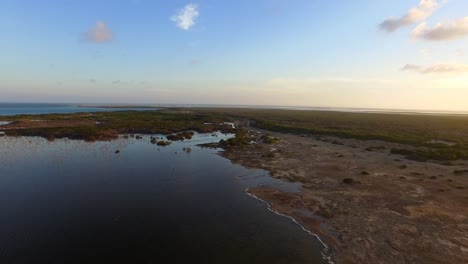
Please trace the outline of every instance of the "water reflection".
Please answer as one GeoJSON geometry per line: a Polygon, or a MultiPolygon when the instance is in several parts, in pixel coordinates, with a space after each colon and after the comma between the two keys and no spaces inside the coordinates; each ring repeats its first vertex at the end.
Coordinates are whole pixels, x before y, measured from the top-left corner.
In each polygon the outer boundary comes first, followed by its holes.
{"type": "Polygon", "coordinates": [[[216,154],[217,150],[198,148],[197,144],[215,141],[228,136],[219,134],[217,138],[210,135],[196,135],[192,140],[161,147],[150,143],[150,137],[146,136],[139,140],[133,138],[91,143],[81,141],[61,140],[50,142],[40,138],[10,137],[0,138],[0,247],[0,263],[155,263],[159,262],[226,263],[323,263],[320,254],[321,244],[288,219],[277,216],[266,210],[264,204],[246,195],[244,191],[248,186],[263,184],[288,189],[296,187],[271,179],[263,170],[250,170],[234,164],[216,154]],[[188,152],[182,150],[189,147],[193,150],[188,152]]]}

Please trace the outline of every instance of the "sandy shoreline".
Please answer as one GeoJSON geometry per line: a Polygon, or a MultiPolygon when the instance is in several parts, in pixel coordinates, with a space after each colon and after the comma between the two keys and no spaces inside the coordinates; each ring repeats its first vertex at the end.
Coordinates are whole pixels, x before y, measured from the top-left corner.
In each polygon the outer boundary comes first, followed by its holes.
{"type": "Polygon", "coordinates": [[[289,219],[297,225],[304,231],[312,236],[314,236],[324,247],[324,248],[321,252],[323,259],[327,261],[330,264],[334,264],[334,263],[330,254],[330,248],[322,239],[319,235],[311,231],[305,227],[293,217],[289,215],[284,214],[274,209],[273,208],[270,203],[258,197],[252,192],[250,192],[250,188],[247,188],[245,191],[246,194],[251,197],[264,203],[267,207],[267,209],[275,214],[289,219]]]}
{"type": "MultiPolygon", "coordinates": [[[[273,177],[287,181],[301,182],[302,190],[297,193],[288,193],[264,187],[250,188],[249,192],[257,198],[266,202],[272,211],[294,218],[305,229],[318,236],[329,246],[335,263],[464,263],[468,260],[468,210],[465,205],[468,201],[468,182],[467,175],[457,175],[453,172],[468,167],[467,161],[457,161],[452,167],[435,163],[410,161],[389,153],[389,149],[399,144],[377,141],[363,141],[347,139],[303,137],[294,135],[267,132],[280,139],[279,143],[273,144],[260,143],[245,147],[228,149],[222,155],[244,166],[265,169],[271,172],[273,177]],[[351,179],[352,183],[344,183],[344,179],[351,179]]],[[[250,129],[253,135],[261,136],[265,131],[250,129]]]]}

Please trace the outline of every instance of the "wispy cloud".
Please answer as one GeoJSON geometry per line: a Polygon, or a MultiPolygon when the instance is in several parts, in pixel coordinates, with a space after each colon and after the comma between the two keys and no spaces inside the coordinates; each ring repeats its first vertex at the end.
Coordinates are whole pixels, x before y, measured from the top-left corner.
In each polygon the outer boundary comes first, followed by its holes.
{"type": "Polygon", "coordinates": [[[466,17],[457,20],[442,22],[433,27],[428,27],[426,23],[422,23],[414,29],[412,33],[412,37],[418,39],[422,39],[432,41],[441,41],[459,39],[459,38],[468,37],[468,17],[466,17]]]}
{"type": "Polygon", "coordinates": [[[189,4],[185,6],[180,10],[173,16],[170,19],[175,22],[178,27],[184,30],[189,30],[195,23],[195,19],[199,16],[198,5],[194,4],[189,4]]]}
{"type": "Polygon", "coordinates": [[[105,43],[110,42],[114,40],[114,34],[110,28],[103,22],[99,20],[96,24],[85,33],[84,34],[84,39],[89,42],[94,43],[105,43]]]}
{"type": "Polygon", "coordinates": [[[189,64],[192,65],[199,65],[203,62],[201,60],[197,59],[193,59],[189,61],[189,64]]]}
{"type": "Polygon", "coordinates": [[[468,71],[468,65],[464,64],[454,63],[445,63],[443,64],[437,64],[428,66],[424,66],[411,64],[407,64],[400,69],[403,71],[411,71],[416,72],[422,74],[458,74],[467,73],[468,71]]]}
{"type": "Polygon", "coordinates": [[[421,0],[418,6],[412,8],[405,14],[399,18],[391,17],[388,18],[378,25],[380,29],[389,32],[393,32],[400,28],[414,24],[427,18],[436,10],[440,3],[436,0],[421,0]]]}
{"type": "Polygon", "coordinates": [[[421,55],[422,56],[426,58],[430,57],[432,53],[432,50],[427,48],[422,48],[424,49],[420,49],[420,51],[419,51],[421,55]]]}

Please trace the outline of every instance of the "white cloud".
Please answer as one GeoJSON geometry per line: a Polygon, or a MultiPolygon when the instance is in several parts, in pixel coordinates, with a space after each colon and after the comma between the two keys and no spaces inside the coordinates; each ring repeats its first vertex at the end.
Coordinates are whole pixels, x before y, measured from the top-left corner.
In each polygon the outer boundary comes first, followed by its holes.
{"type": "Polygon", "coordinates": [[[411,64],[408,64],[401,68],[401,70],[406,71],[411,71],[423,74],[460,74],[467,73],[468,71],[468,65],[464,64],[456,63],[444,63],[442,64],[438,64],[427,66],[423,66],[411,64]]]}
{"type": "Polygon", "coordinates": [[[389,32],[393,32],[402,27],[408,26],[414,24],[427,18],[436,10],[440,3],[436,0],[421,0],[418,6],[411,9],[405,14],[398,18],[392,17],[388,18],[378,25],[380,29],[389,32]]]}
{"type": "Polygon", "coordinates": [[[420,51],[419,51],[421,55],[422,56],[426,58],[430,57],[432,53],[432,50],[427,48],[422,48],[424,49],[420,49],[420,51]]]}
{"type": "Polygon", "coordinates": [[[87,31],[84,35],[85,40],[89,42],[96,43],[103,43],[110,42],[114,40],[114,34],[110,28],[103,22],[102,21],[98,21],[94,26],[87,31]]]}
{"type": "Polygon", "coordinates": [[[189,64],[192,65],[199,65],[203,62],[201,60],[197,59],[193,59],[189,61],[189,64]]]}
{"type": "Polygon", "coordinates": [[[464,17],[464,18],[452,21],[448,21],[440,23],[438,23],[435,27],[429,28],[426,23],[422,23],[414,29],[412,33],[412,37],[418,39],[423,39],[433,41],[439,41],[459,39],[459,38],[468,37],[468,17],[464,17]]]}
{"type": "Polygon", "coordinates": [[[180,10],[173,16],[170,19],[175,22],[178,27],[184,30],[189,30],[195,23],[195,19],[199,16],[198,5],[194,4],[189,4],[185,6],[180,10]]]}

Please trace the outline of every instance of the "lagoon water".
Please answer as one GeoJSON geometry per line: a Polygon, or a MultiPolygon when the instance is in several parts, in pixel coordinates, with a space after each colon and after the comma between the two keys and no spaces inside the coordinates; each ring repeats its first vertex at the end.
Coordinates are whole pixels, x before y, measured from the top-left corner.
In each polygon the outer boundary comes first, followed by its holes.
{"type": "Polygon", "coordinates": [[[157,110],[157,108],[114,108],[94,107],[90,107],[71,104],[57,104],[35,103],[0,103],[0,116],[8,116],[22,114],[37,114],[70,113],[93,112],[107,112],[111,111],[134,110],[157,110]]]}
{"type": "Polygon", "coordinates": [[[40,138],[10,137],[0,138],[0,263],[202,263],[324,263],[320,253],[323,247],[316,238],[306,233],[289,219],[274,214],[266,209],[265,204],[246,195],[245,190],[249,186],[266,185],[293,191],[297,186],[271,179],[263,170],[253,170],[232,164],[229,160],[217,155],[217,150],[199,148],[195,144],[216,141],[224,136],[196,135],[192,140],[161,147],[151,144],[149,135],[140,140],[133,138],[91,143],[82,141],[58,140],[51,142],[40,138]],[[182,151],[184,147],[191,147],[191,152],[182,151]]]}

